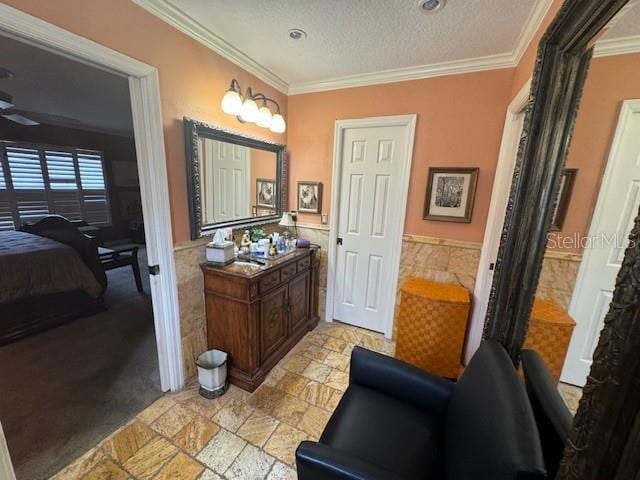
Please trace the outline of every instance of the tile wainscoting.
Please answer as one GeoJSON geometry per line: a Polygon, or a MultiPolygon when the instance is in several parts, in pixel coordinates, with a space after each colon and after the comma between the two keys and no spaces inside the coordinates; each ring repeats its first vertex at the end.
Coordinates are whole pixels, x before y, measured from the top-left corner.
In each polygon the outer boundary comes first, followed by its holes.
{"type": "MultiPolygon", "coordinates": [[[[481,244],[405,234],[403,238],[399,279],[399,286],[409,275],[439,282],[461,285],[473,292],[480,256],[481,244]]],[[[206,349],[206,331],[203,288],[203,277],[199,265],[205,261],[205,245],[210,238],[175,245],[174,252],[177,274],[182,342],[186,379],[196,376],[195,358],[206,349]]],[[[569,305],[582,255],[551,251],[546,253],[538,289],[538,298],[554,300],[567,310],[569,305]]],[[[329,227],[325,225],[301,225],[297,227],[298,236],[320,246],[319,259],[320,264],[319,281],[319,316],[324,319],[326,298],[329,227]]],[[[396,315],[398,305],[396,301],[396,315]]]]}

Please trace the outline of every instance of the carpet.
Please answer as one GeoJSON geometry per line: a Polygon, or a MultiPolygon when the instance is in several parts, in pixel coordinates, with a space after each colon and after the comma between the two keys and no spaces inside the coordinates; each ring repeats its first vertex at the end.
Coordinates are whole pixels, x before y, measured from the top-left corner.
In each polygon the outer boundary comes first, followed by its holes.
{"type": "MultiPolygon", "coordinates": [[[[131,419],[161,395],[158,364],[148,275],[143,274],[144,295],[137,292],[131,269],[126,267],[107,272],[109,284],[104,297],[109,310],[67,324],[0,348],[0,415],[18,480],[45,480],[97,444],[110,433],[131,419]]],[[[142,267],[147,264],[143,248],[139,260],[142,267]]]]}

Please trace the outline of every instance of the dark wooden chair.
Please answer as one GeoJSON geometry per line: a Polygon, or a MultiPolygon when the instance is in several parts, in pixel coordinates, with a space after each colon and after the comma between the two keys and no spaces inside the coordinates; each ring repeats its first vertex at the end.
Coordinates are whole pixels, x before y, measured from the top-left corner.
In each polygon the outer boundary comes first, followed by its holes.
{"type": "Polygon", "coordinates": [[[143,288],[141,278],[138,260],[138,251],[139,247],[134,247],[115,248],[113,249],[102,247],[98,247],[98,252],[102,266],[104,271],[127,266],[131,266],[135,280],[138,292],[144,292],[143,288]]]}

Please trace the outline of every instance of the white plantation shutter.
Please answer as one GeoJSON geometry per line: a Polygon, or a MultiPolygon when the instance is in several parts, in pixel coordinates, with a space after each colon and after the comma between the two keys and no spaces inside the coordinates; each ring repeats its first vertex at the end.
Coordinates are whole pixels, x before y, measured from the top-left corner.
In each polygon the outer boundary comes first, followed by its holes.
{"type": "Polygon", "coordinates": [[[3,163],[0,161],[0,231],[14,229],[13,216],[9,200],[7,185],[4,172],[3,163]]]}
{"type": "Polygon", "coordinates": [[[6,147],[6,156],[12,184],[15,207],[21,223],[31,223],[39,220],[49,214],[49,209],[39,151],[33,148],[6,147]]]}
{"type": "Polygon", "coordinates": [[[97,151],[62,148],[12,142],[0,142],[0,162],[3,168],[0,173],[4,172],[0,182],[0,230],[14,229],[24,223],[32,223],[49,214],[59,214],[71,220],[84,220],[91,225],[109,225],[110,216],[102,153],[97,151]]]}
{"type": "Polygon", "coordinates": [[[50,197],[53,203],[52,207],[52,211],[73,221],[82,219],[81,199],[77,180],[74,157],[72,153],[61,151],[46,150],[44,153],[46,161],[47,170],[51,192],[50,197]]]}
{"type": "Polygon", "coordinates": [[[91,224],[107,224],[110,220],[106,187],[104,176],[103,163],[101,154],[96,152],[77,151],[77,160],[81,182],[82,194],[82,199],[84,207],[84,220],[91,224]]]}

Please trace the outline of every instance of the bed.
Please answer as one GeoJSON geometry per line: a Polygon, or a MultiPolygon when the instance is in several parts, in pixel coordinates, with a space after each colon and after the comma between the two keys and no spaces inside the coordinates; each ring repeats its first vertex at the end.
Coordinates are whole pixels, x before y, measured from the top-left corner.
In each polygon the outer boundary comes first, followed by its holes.
{"type": "Polygon", "coordinates": [[[97,240],[80,232],[72,223],[60,216],[49,216],[32,225],[24,226],[18,231],[0,232],[0,346],[80,317],[93,314],[106,309],[102,297],[107,285],[107,279],[99,260],[97,240]]]}

